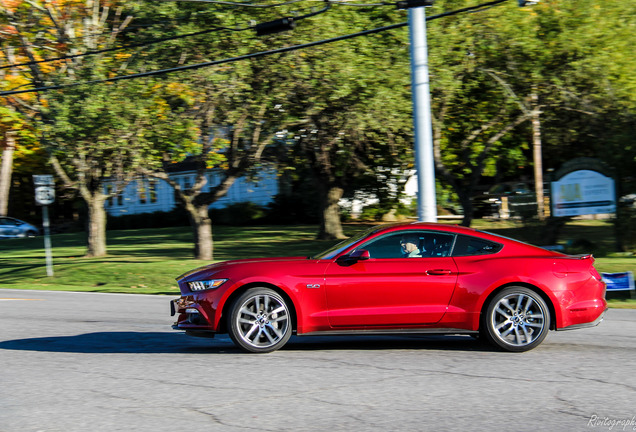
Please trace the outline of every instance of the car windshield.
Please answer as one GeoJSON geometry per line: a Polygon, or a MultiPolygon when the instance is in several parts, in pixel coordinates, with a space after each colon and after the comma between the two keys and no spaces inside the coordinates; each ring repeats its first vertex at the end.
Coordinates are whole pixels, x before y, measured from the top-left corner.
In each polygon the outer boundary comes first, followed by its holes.
{"type": "Polygon", "coordinates": [[[313,259],[331,259],[333,258],[353,244],[377,231],[380,228],[376,226],[366,230],[360,232],[349,238],[338,243],[326,250],[318,254],[311,257],[313,259]]]}

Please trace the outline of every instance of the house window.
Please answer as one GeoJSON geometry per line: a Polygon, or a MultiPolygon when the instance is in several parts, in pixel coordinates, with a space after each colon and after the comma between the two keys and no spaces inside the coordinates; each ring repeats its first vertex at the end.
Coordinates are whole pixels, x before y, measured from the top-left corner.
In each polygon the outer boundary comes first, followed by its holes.
{"type": "Polygon", "coordinates": [[[147,195],[147,189],[144,180],[139,180],[137,183],[138,187],[138,191],[139,202],[140,204],[144,204],[147,202],[147,198],[146,193],[147,195]]]}
{"type": "Polygon", "coordinates": [[[149,180],[149,191],[150,203],[156,203],[158,199],[157,196],[157,188],[158,184],[157,180],[149,180]]]}
{"type": "Polygon", "coordinates": [[[183,190],[185,191],[190,190],[192,186],[192,182],[190,176],[186,176],[183,180],[183,190]]]}

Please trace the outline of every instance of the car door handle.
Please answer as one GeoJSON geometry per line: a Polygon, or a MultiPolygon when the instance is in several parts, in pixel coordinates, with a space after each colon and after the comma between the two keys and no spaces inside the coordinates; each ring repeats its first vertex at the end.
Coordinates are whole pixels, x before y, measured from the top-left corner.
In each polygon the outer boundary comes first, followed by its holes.
{"type": "Polygon", "coordinates": [[[429,275],[449,275],[453,272],[451,270],[445,269],[432,269],[434,270],[430,270],[426,271],[426,274],[429,275]]]}

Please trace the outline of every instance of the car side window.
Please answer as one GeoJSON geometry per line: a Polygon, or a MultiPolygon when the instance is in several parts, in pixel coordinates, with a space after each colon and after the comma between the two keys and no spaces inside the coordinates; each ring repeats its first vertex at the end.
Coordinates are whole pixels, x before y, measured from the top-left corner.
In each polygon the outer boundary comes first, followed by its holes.
{"type": "Polygon", "coordinates": [[[503,245],[498,243],[474,237],[463,235],[459,235],[453,252],[453,256],[464,256],[485,255],[497,253],[502,249],[503,245]]]}
{"type": "Polygon", "coordinates": [[[371,240],[358,248],[367,250],[372,258],[408,258],[443,257],[450,256],[454,241],[455,236],[448,234],[429,232],[417,232],[410,231],[395,233],[371,240]]]}
{"type": "Polygon", "coordinates": [[[358,248],[368,250],[371,258],[402,258],[402,253],[400,243],[401,234],[397,235],[393,234],[374,239],[358,248]]]}
{"type": "Polygon", "coordinates": [[[446,257],[451,255],[456,235],[444,234],[435,234],[429,233],[424,237],[423,250],[423,257],[446,257]]]}

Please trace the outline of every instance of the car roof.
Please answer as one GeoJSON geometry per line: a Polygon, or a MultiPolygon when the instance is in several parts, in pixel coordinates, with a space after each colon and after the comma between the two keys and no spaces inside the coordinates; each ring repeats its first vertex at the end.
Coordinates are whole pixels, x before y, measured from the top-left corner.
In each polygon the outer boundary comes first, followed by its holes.
{"type": "Polygon", "coordinates": [[[488,234],[488,233],[471,228],[458,225],[447,224],[427,222],[405,222],[399,223],[379,225],[376,232],[383,231],[397,231],[407,229],[432,230],[435,231],[443,231],[462,234],[474,234],[479,233],[488,234]]]}
{"type": "Polygon", "coordinates": [[[475,236],[500,243],[514,243],[518,245],[523,245],[535,249],[543,249],[535,245],[529,244],[519,240],[493,233],[459,225],[427,222],[406,222],[382,225],[379,225],[373,234],[395,232],[412,229],[421,230],[428,230],[440,232],[444,232],[454,234],[461,234],[475,236]]]}

